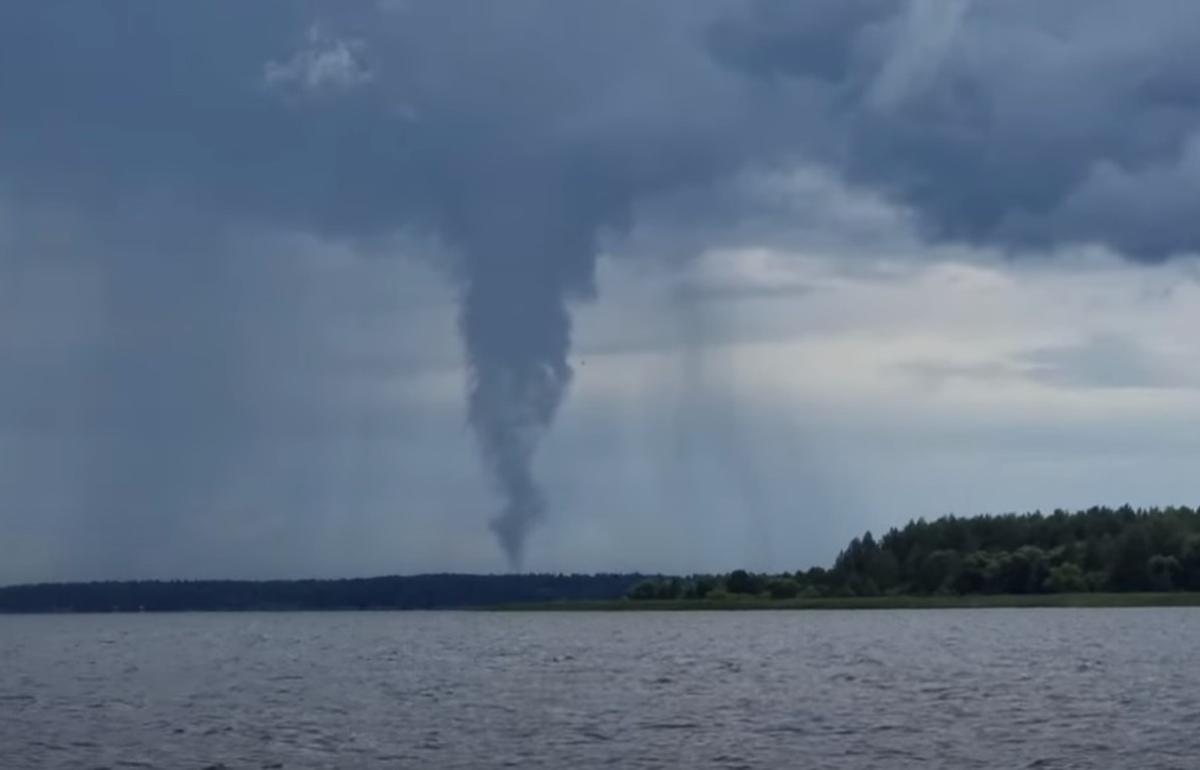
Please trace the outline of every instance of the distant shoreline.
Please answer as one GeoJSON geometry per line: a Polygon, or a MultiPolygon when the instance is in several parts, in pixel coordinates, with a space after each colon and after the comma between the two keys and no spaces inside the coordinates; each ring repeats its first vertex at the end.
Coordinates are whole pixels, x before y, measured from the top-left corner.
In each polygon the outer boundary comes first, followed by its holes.
{"type": "Polygon", "coordinates": [[[189,613],[390,612],[435,611],[500,612],[602,612],[803,611],[976,609],[1057,608],[1172,608],[1200,607],[1200,591],[1107,593],[964,595],[901,595],[874,597],[832,597],[777,600],[761,597],[742,597],[715,599],[663,599],[635,600],[626,598],[591,600],[524,601],[495,604],[427,606],[339,606],[313,607],[278,605],[164,609],[142,609],[116,608],[108,610],[59,608],[20,611],[0,608],[0,615],[165,614],[189,613]]]}
{"type": "Polygon", "coordinates": [[[1131,592],[1115,593],[965,595],[904,595],[873,597],[832,597],[777,600],[755,597],[708,600],[698,599],[567,601],[532,603],[514,603],[478,608],[482,610],[511,612],[524,611],[544,612],[549,611],[736,611],[759,610],[847,610],[1061,608],[1200,607],[1200,592],[1131,592]]]}
{"type": "Polygon", "coordinates": [[[882,609],[1200,607],[1200,510],[1186,507],[1136,509],[1126,506],[1116,509],[1096,507],[1084,511],[917,519],[876,539],[869,531],[851,540],[830,566],[765,574],[738,568],[727,573],[662,574],[626,573],[515,573],[499,574],[433,573],[341,579],[259,580],[140,580],[0,585],[0,613],[239,611],[315,611],[441,609],[521,611],[830,610],[882,609]]]}

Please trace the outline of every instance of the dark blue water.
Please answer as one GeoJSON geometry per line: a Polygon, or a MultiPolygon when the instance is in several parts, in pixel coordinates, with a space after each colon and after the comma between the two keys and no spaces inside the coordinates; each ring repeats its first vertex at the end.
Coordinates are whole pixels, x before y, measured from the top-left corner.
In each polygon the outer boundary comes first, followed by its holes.
{"type": "Polygon", "coordinates": [[[172,615],[0,616],[0,768],[573,768],[616,767],[773,768],[1200,768],[1200,611],[1185,609],[868,612],[582,613],[391,613],[172,615]]]}

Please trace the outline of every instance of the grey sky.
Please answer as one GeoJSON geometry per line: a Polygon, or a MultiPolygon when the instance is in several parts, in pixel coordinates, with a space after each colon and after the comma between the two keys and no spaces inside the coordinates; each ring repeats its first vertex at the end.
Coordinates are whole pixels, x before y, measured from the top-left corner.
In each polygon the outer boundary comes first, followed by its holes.
{"type": "Polygon", "coordinates": [[[1194,503],[1200,391],[1194,213],[1200,203],[1200,8],[1182,0],[1106,1],[1020,2],[425,2],[11,3],[0,8],[0,453],[0,582],[91,577],[329,575],[446,570],[792,568],[826,562],[849,535],[918,516],[1099,503],[1194,503]]]}

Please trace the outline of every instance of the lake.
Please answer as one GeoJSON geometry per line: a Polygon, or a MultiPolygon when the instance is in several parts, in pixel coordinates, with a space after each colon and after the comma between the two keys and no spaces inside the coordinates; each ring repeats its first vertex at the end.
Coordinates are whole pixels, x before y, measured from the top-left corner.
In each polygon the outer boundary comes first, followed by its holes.
{"type": "Polygon", "coordinates": [[[6,768],[550,768],[1189,768],[1200,768],[1200,609],[1017,609],[925,611],[527,613],[447,612],[0,616],[0,767],[6,768]]]}

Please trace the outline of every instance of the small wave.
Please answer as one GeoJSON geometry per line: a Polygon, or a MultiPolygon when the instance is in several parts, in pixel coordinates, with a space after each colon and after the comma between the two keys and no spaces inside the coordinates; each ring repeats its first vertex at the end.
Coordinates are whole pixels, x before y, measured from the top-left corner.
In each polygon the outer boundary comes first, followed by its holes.
{"type": "Polygon", "coordinates": [[[696,729],[702,726],[698,723],[694,722],[658,722],[646,723],[642,725],[642,729],[653,730],[681,730],[696,729]]]}

